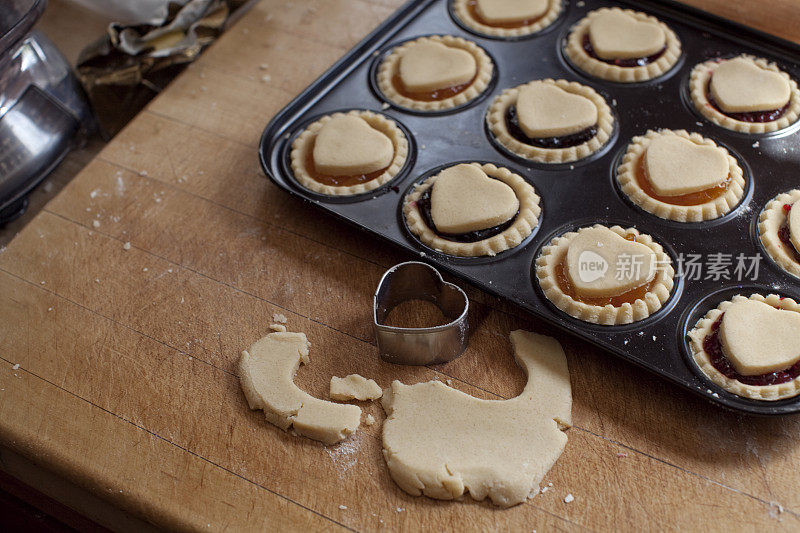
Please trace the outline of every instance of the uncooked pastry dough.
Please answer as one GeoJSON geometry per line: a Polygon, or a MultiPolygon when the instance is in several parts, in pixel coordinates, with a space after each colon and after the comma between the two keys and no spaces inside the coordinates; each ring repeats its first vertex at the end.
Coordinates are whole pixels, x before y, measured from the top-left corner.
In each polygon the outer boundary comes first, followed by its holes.
{"type": "Polygon", "coordinates": [[[490,178],[480,167],[468,164],[460,164],[446,169],[439,173],[431,193],[431,216],[438,232],[458,234],[494,227],[506,222],[517,214],[519,207],[519,201],[512,188],[502,181],[490,178]]]}
{"type": "Polygon", "coordinates": [[[388,101],[402,107],[419,111],[436,111],[453,108],[467,103],[475,99],[485,91],[491,82],[494,72],[493,62],[485,51],[472,41],[450,35],[418,37],[394,48],[381,62],[376,76],[378,88],[388,101]],[[468,84],[463,90],[443,99],[429,100],[420,100],[413,98],[413,87],[434,87],[440,89],[461,84],[468,84]],[[399,73],[403,87],[395,87],[395,77],[399,73]],[[407,95],[397,90],[403,88],[412,92],[407,95]],[[472,62],[467,64],[464,54],[470,55],[472,62]],[[469,70],[473,75],[466,80],[466,74],[469,70]]]}
{"type": "MultiPolygon", "coordinates": [[[[800,305],[792,299],[774,294],[767,295],[753,294],[749,298],[739,295],[735,296],[730,300],[722,302],[718,307],[709,311],[695,326],[688,334],[693,358],[700,370],[713,382],[724,389],[736,395],[757,400],[765,400],[772,401],[795,397],[800,393],[800,376],[786,382],[768,385],[751,385],[726,376],[716,369],[711,362],[711,356],[704,350],[704,342],[708,335],[712,333],[714,324],[718,321],[721,315],[729,310],[732,306],[743,302],[752,301],[759,302],[780,310],[776,312],[796,315],[800,316],[800,305]]],[[[794,346],[800,346],[800,341],[797,337],[798,329],[788,332],[795,337],[794,346]]],[[[756,331],[751,325],[746,324],[747,331],[752,333],[756,331]]]]}
{"type": "Polygon", "coordinates": [[[598,226],[581,229],[569,245],[566,264],[567,274],[576,293],[581,297],[611,297],[626,293],[651,281],[656,275],[656,255],[649,246],[628,240],[605,226],[598,226]],[[585,268],[587,264],[598,265],[605,265],[605,271],[585,268]],[[628,272],[626,265],[631,267],[628,272]]]}
{"type": "MultiPolygon", "coordinates": [[[[611,326],[632,323],[646,318],[660,309],[667,302],[674,287],[674,269],[669,255],[664,252],[663,247],[653,240],[649,235],[641,234],[634,228],[625,229],[619,226],[607,228],[621,237],[628,237],[650,249],[655,255],[657,272],[643,297],[638,298],[632,302],[625,302],[618,306],[607,304],[602,306],[584,302],[564,292],[559,285],[558,276],[559,265],[564,261],[573,241],[582,233],[591,229],[604,228],[601,224],[597,224],[589,228],[582,228],[577,231],[571,231],[555,238],[543,248],[536,261],[536,276],[540,286],[546,297],[558,308],[571,316],[587,322],[611,326]]],[[[609,265],[612,277],[616,266],[609,265]]],[[[626,269],[622,274],[628,274],[626,269]]]]}
{"type": "Polygon", "coordinates": [[[339,401],[346,401],[355,399],[360,401],[369,400],[373,400],[381,397],[383,392],[380,386],[374,380],[365,378],[357,374],[352,374],[343,378],[335,376],[331,377],[330,388],[330,395],[332,399],[339,401]]]}
{"type": "Polygon", "coordinates": [[[588,98],[565,90],[554,84],[541,81],[536,81],[523,86],[520,90],[517,98],[516,107],[520,127],[527,136],[531,138],[561,137],[583,131],[597,124],[598,118],[597,106],[588,98]]]}
{"type": "MultiPolygon", "coordinates": [[[[741,201],[744,195],[746,183],[742,169],[735,158],[723,147],[697,133],[689,133],[684,130],[664,130],[657,131],[649,130],[645,135],[634,137],[628,147],[621,164],[617,169],[617,180],[623,193],[633,202],[644,210],[661,218],[682,222],[694,222],[716,219],[732,211],[741,201]],[[664,198],[654,198],[651,192],[643,189],[639,179],[640,165],[643,158],[651,164],[655,179],[651,176],[648,180],[655,190],[654,181],[659,182],[659,187],[665,192],[680,190],[688,190],[691,185],[711,182],[707,175],[696,172],[691,144],[709,152],[716,151],[727,161],[728,175],[712,186],[718,185],[726,179],[728,180],[725,191],[717,197],[695,205],[678,205],[682,202],[671,202],[667,195],[661,194],[664,198]],[[679,137],[683,145],[672,142],[662,145],[662,150],[649,151],[653,143],[661,138],[679,137]],[[659,170],[652,162],[666,159],[667,163],[659,170]],[[669,169],[679,165],[672,163],[673,160],[680,163],[680,168],[669,169]],[[683,153],[683,146],[689,146],[689,152],[683,153]]],[[[707,172],[713,172],[713,164],[707,172]]]]}
{"type": "Polygon", "coordinates": [[[476,59],[466,50],[448,46],[438,41],[427,40],[416,43],[408,48],[400,58],[399,73],[401,81],[405,89],[411,92],[433,91],[464,84],[473,79],[477,71],[476,59]]]}
{"type": "Polygon", "coordinates": [[[674,31],[656,18],[641,12],[620,9],[621,8],[600,8],[589,13],[572,28],[564,49],[565,54],[577,68],[591,75],[610,81],[628,83],[647,81],[665,74],[676,65],[681,55],[681,43],[674,31]],[[615,59],[622,59],[634,57],[641,58],[657,54],[663,47],[663,52],[654,60],[644,65],[622,66],[613,63],[615,59]],[[596,57],[588,53],[584,47],[584,40],[588,35],[596,57]],[[620,28],[615,29],[610,25],[614,22],[619,22],[620,28]],[[602,22],[595,25],[597,18],[602,22]],[[606,59],[602,54],[610,57],[606,59]],[[656,50],[658,44],[662,45],[656,50]],[[653,50],[651,54],[646,53],[653,50]]]}
{"type": "Polygon", "coordinates": [[[789,215],[798,210],[794,206],[800,203],[800,188],[780,194],[767,203],[759,217],[759,236],[765,250],[771,258],[788,273],[800,279],[800,263],[797,259],[797,254],[800,250],[796,250],[797,246],[796,237],[799,232],[795,231],[790,227],[790,243],[784,243],[779,236],[779,232],[789,221],[789,215]],[[786,205],[792,206],[791,211],[787,214],[786,205]]]}
{"type": "Polygon", "coordinates": [[[675,135],[662,135],[653,139],[647,148],[645,155],[645,163],[650,184],[659,196],[677,196],[710,189],[719,185],[727,179],[730,171],[730,165],[726,152],[715,146],[699,145],[681,136],[675,135]]]}
{"type": "Polygon", "coordinates": [[[562,12],[563,6],[563,0],[479,0],[474,7],[474,15],[471,4],[472,0],[453,0],[452,8],[456,18],[473,31],[489,37],[510,38],[527,36],[543,30],[552,25],[562,12]],[[491,17],[497,20],[505,18],[505,22],[490,22],[491,17]]]}
{"type": "Polygon", "coordinates": [[[313,159],[316,171],[321,174],[331,176],[350,176],[371,173],[388,167],[394,155],[394,147],[391,139],[370,125],[362,118],[356,115],[336,115],[326,122],[318,133],[314,144],[313,159]]]}
{"type": "Polygon", "coordinates": [[[745,376],[755,376],[786,369],[795,364],[800,358],[800,313],[785,312],[759,301],[745,299],[734,303],[726,309],[719,330],[724,353],[739,373],[745,376]]]}
{"type": "Polygon", "coordinates": [[[292,380],[301,362],[305,364],[309,362],[309,344],[303,332],[275,332],[267,335],[243,351],[239,363],[239,375],[242,388],[251,409],[262,409],[268,421],[284,430],[292,427],[296,433],[329,444],[341,441],[356,431],[360,424],[361,409],[354,405],[339,404],[315,398],[296,386],[292,380]]]}
{"type": "Polygon", "coordinates": [[[546,13],[549,7],[549,0],[476,0],[476,11],[485,21],[491,24],[495,24],[512,23],[540,17],[546,13]]]}
{"type": "Polygon", "coordinates": [[[758,66],[749,58],[742,56],[722,62],[715,70],[710,83],[711,94],[716,102],[723,111],[733,113],[775,110],[783,107],[789,102],[791,95],[791,88],[788,80],[778,72],[764,69],[758,66]]]}
{"type": "Polygon", "coordinates": [[[468,492],[473,499],[482,500],[488,496],[494,504],[505,507],[521,503],[539,492],[539,483],[561,454],[568,440],[563,430],[571,426],[571,390],[566,359],[560,344],[552,338],[524,331],[513,331],[511,335],[516,361],[527,372],[528,382],[519,397],[503,401],[477,399],[435,380],[408,386],[396,380],[384,394],[382,404],[388,416],[383,426],[383,452],[392,478],[405,491],[415,496],[420,494],[439,499],[455,499],[468,492]]]}
{"type": "Polygon", "coordinates": [[[487,175],[502,182],[511,188],[519,202],[519,212],[508,228],[494,236],[474,242],[462,242],[450,240],[436,233],[427,223],[421,213],[417,202],[424,193],[435,184],[441,174],[434,175],[419,184],[406,196],[403,206],[403,214],[410,231],[419,238],[422,243],[436,250],[450,255],[472,257],[487,255],[492,256],[516,246],[529,236],[537,225],[541,209],[539,205],[540,199],[532,185],[520,176],[505,168],[491,164],[469,163],[480,169],[487,175]]]}
{"type": "Polygon", "coordinates": [[[657,53],[665,47],[666,39],[665,34],[657,21],[651,20],[638,20],[628,13],[618,10],[611,10],[594,17],[590,22],[588,32],[591,44],[597,56],[603,59],[631,59],[648,57],[657,53]]]}
{"type": "MultiPolygon", "coordinates": [[[[401,172],[408,159],[409,144],[404,133],[396,123],[383,114],[369,111],[353,110],[346,113],[339,112],[324,116],[307,126],[293,142],[290,156],[293,175],[302,186],[317,193],[334,196],[345,196],[358,194],[373,190],[387,183],[401,172]],[[388,166],[384,167],[386,170],[372,180],[352,185],[333,186],[318,182],[313,176],[315,168],[308,168],[309,159],[313,158],[317,135],[331,122],[345,117],[358,118],[378,133],[390,140],[393,150],[393,155],[388,166]]],[[[344,150],[350,152],[352,157],[374,162],[372,154],[353,155],[351,145],[344,150]]],[[[338,145],[342,140],[333,142],[338,145]]],[[[382,142],[375,143],[380,146],[382,142]]]]}
{"type": "Polygon", "coordinates": [[[797,252],[800,253],[800,201],[794,203],[790,211],[788,221],[788,225],[790,232],[791,241],[797,252]]]}
{"type": "MultiPolygon", "coordinates": [[[[800,93],[796,81],[778,67],[775,63],[749,55],[742,55],[732,59],[712,59],[697,65],[692,69],[689,85],[691,99],[697,111],[713,123],[730,130],[746,133],[763,133],[775,131],[785,128],[795,123],[800,115],[800,93]],[[719,69],[734,61],[739,64],[748,63],[754,68],[762,71],[768,76],[780,76],[789,90],[788,107],[779,118],[766,122],[750,122],[739,120],[722,112],[710,103],[708,93],[709,85],[711,81],[713,95],[713,86],[719,69]]],[[[768,94],[769,98],[761,101],[758,95],[760,87],[749,83],[744,79],[738,79],[733,87],[721,87],[728,84],[717,82],[723,100],[729,98],[728,105],[750,107],[741,101],[736,93],[756,95],[754,100],[759,108],[766,103],[776,103],[775,97],[782,91],[771,89],[768,94]]],[[[770,85],[774,82],[777,89],[776,78],[771,78],[770,85]]],[[[771,109],[780,109],[784,105],[779,105],[771,109]]],[[[717,105],[723,105],[717,100],[717,105]]]]}
{"type": "MultiPolygon", "coordinates": [[[[506,89],[494,99],[487,112],[486,118],[487,124],[495,140],[506,149],[518,156],[533,161],[545,163],[565,163],[585,158],[603,148],[608,142],[614,130],[614,117],[606,101],[591,87],[575,82],[564,80],[545,79],[533,81],[517,87],[506,89]],[[510,108],[518,105],[520,94],[529,86],[548,85],[574,96],[582,98],[591,103],[595,107],[597,132],[592,138],[578,145],[564,148],[544,148],[521,142],[509,133],[506,118],[510,108]]],[[[574,121],[569,127],[575,127],[574,121]]]]}

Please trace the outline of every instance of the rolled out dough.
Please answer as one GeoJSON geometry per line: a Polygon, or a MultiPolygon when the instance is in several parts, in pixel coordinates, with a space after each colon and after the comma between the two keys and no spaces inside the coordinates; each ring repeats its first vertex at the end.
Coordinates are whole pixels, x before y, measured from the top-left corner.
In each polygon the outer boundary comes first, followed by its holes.
{"type": "Polygon", "coordinates": [[[519,397],[503,401],[479,399],[449,387],[436,380],[409,386],[395,380],[384,393],[382,404],[388,417],[383,426],[383,452],[392,478],[407,493],[441,499],[455,499],[468,492],[473,499],[482,500],[488,496],[494,504],[505,507],[518,504],[538,493],[541,480],[563,451],[567,438],[563,430],[571,426],[571,390],[566,359],[560,344],[553,338],[519,330],[510,333],[516,360],[526,371],[529,380],[519,397]]]}
{"type": "Polygon", "coordinates": [[[262,409],[269,422],[285,430],[292,427],[296,433],[329,444],[341,441],[356,431],[360,424],[361,409],[353,405],[340,404],[315,398],[297,387],[292,380],[301,362],[305,364],[309,362],[309,342],[303,332],[273,332],[257,341],[242,353],[239,363],[239,373],[241,385],[251,409],[262,409]]]}
{"type": "Polygon", "coordinates": [[[335,376],[331,377],[330,388],[330,395],[332,399],[340,401],[346,401],[355,399],[360,401],[377,399],[381,397],[383,392],[381,388],[374,380],[365,378],[357,374],[352,374],[343,378],[335,376]]]}

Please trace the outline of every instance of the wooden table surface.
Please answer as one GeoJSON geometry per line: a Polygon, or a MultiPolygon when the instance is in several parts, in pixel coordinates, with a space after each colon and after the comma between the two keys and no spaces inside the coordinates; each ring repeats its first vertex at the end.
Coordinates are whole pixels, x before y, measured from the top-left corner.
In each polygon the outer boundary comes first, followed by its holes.
{"type": "MultiPolygon", "coordinates": [[[[266,180],[258,167],[255,147],[268,118],[398,6],[397,0],[263,0],[139,115],[0,254],[0,444],[126,511],[162,527],[184,529],[374,530],[380,528],[491,528],[539,530],[680,529],[800,529],[799,417],[764,419],[744,417],[720,410],[630,365],[561,334],[569,361],[574,397],[574,423],[565,452],[546,478],[553,489],[513,508],[501,511],[486,503],[437,501],[407,496],[391,482],[381,454],[380,430],[384,414],[377,403],[363,405],[379,422],[332,448],[281,431],[247,408],[235,371],[240,351],[267,332],[273,313],[286,314],[290,330],[306,331],[313,344],[311,364],[300,369],[296,382],[313,394],[325,397],[330,376],[358,372],[388,386],[393,378],[409,383],[438,377],[471,394],[486,398],[509,398],[520,391],[525,379],[512,360],[507,332],[518,327],[548,333],[546,326],[471,288],[474,332],[468,351],[453,363],[427,368],[398,367],[379,362],[370,327],[372,291],[385,268],[409,258],[289,197],[266,180]]],[[[771,1],[771,14],[722,0],[690,2],[800,41],[796,0],[771,1]]]]}

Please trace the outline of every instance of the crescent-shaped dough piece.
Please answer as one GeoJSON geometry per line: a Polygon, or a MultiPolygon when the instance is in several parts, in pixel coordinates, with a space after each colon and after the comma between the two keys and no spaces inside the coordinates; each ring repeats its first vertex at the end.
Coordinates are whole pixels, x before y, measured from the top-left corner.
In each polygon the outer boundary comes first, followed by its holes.
{"type": "Polygon", "coordinates": [[[303,332],[276,332],[267,335],[243,351],[239,363],[239,373],[242,388],[251,409],[262,409],[269,422],[285,430],[292,427],[297,434],[320,441],[329,445],[341,441],[356,431],[360,424],[361,409],[353,405],[340,404],[319,399],[298,388],[292,380],[301,362],[305,364],[309,362],[309,344],[303,332]]]}
{"type": "Polygon", "coordinates": [[[509,400],[485,400],[476,398],[434,380],[409,386],[395,380],[384,393],[382,404],[388,416],[383,427],[383,452],[392,478],[407,493],[447,500],[457,498],[467,491],[474,500],[482,500],[488,496],[494,504],[504,507],[515,505],[538,493],[539,483],[562,453],[568,439],[563,431],[571,426],[571,390],[566,358],[560,344],[553,338],[519,330],[510,333],[516,360],[526,370],[528,381],[521,395],[509,400]]]}

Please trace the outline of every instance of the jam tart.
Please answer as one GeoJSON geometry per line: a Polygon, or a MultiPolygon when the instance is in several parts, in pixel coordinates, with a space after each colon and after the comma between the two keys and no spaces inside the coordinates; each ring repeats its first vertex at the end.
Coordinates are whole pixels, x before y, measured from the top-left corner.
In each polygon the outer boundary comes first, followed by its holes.
{"type": "Polygon", "coordinates": [[[715,384],[736,395],[752,399],[773,401],[797,396],[800,391],[800,305],[792,299],[770,294],[766,296],[755,294],[748,298],[738,295],[708,312],[688,334],[693,359],[701,371],[715,384]]]}
{"type": "Polygon", "coordinates": [[[440,111],[463,105],[479,97],[489,87],[494,71],[493,62],[483,49],[473,42],[459,37],[444,35],[417,38],[397,46],[382,60],[377,72],[377,85],[387,100],[401,107],[419,111],[440,111]]]}
{"type": "Polygon", "coordinates": [[[696,133],[689,133],[684,130],[651,130],[644,135],[633,138],[617,171],[617,179],[622,192],[634,203],[643,209],[661,218],[683,222],[693,222],[716,219],[732,211],[743,199],[746,184],[741,167],[725,148],[696,133]]]}
{"type": "Polygon", "coordinates": [[[488,110],[486,118],[488,127],[495,141],[508,151],[527,160],[543,163],[566,163],[586,158],[607,144],[614,131],[614,117],[606,101],[593,89],[580,83],[563,80],[544,79],[533,81],[504,91],[495,98],[488,110]]]}
{"type": "Polygon", "coordinates": [[[674,269],[670,259],[661,246],[650,237],[633,228],[611,227],[598,224],[562,234],[544,246],[536,262],[536,276],[544,295],[558,308],[569,315],[589,323],[612,326],[632,323],[646,318],[660,309],[668,300],[674,286],[674,269]]]}
{"type": "Polygon", "coordinates": [[[764,248],[771,258],[788,273],[800,279],[800,189],[796,189],[787,193],[781,194],[770,201],[761,212],[758,227],[759,235],[764,248]]]}
{"type": "Polygon", "coordinates": [[[770,61],[748,55],[741,55],[733,58],[709,60],[694,67],[690,76],[689,91],[694,106],[706,119],[724,128],[745,133],[765,133],[783,129],[795,123],[800,115],[800,91],[795,80],[770,61]]]}
{"type": "Polygon", "coordinates": [[[354,110],[346,113],[340,112],[324,116],[306,127],[293,142],[290,156],[292,169],[295,179],[305,188],[324,195],[339,196],[355,195],[373,190],[387,183],[401,171],[408,158],[409,144],[405,135],[395,122],[380,113],[354,110]]]}
{"type": "Polygon", "coordinates": [[[453,0],[452,5],[453,12],[459,21],[465,26],[476,33],[489,37],[509,38],[522,37],[540,32],[551,25],[563,11],[563,0],[453,0]]]}
{"type": "Polygon", "coordinates": [[[602,8],[591,12],[573,27],[565,45],[564,52],[575,67],[593,76],[609,81],[627,83],[647,81],[665,74],[677,64],[681,54],[681,44],[676,34],[665,24],[656,18],[640,12],[615,8],[602,8]]]}
{"type": "Polygon", "coordinates": [[[537,225],[540,212],[540,199],[531,185],[520,176],[505,168],[490,164],[470,163],[451,166],[419,183],[405,198],[403,212],[408,229],[425,245],[446,254],[467,257],[492,256],[517,246],[529,236],[537,225]]]}

